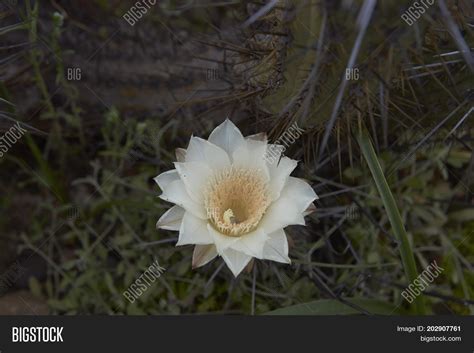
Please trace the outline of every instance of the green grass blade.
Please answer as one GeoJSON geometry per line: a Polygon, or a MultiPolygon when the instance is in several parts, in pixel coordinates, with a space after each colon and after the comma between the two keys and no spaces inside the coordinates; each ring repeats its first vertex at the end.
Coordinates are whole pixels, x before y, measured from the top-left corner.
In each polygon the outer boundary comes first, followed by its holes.
{"type": "MultiPolygon", "coordinates": [[[[395,236],[399,243],[399,247],[403,265],[408,280],[411,284],[418,276],[416,265],[413,252],[397,206],[395,200],[386,180],[371,142],[368,133],[364,130],[359,134],[358,141],[363,155],[369,167],[377,187],[379,193],[381,197],[395,236]]],[[[414,301],[416,308],[417,314],[425,314],[424,302],[421,294],[414,301]]]]}

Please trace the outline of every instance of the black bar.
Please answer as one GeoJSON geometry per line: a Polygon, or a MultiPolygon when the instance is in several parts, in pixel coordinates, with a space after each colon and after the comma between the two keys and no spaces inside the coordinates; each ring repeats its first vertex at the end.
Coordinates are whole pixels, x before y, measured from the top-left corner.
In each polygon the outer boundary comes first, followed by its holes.
{"type": "Polygon", "coordinates": [[[71,317],[59,316],[25,317],[0,317],[0,353],[44,352],[134,352],[143,349],[159,352],[183,352],[188,349],[197,352],[217,351],[221,352],[241,350],[245,352],[261,351],[266,352],[276,351],[297,352],[304,350],[310,352],[416,352],[439,353],[474,352],[474,317],[445,316],[429,317],[369,316],[307,316],[303,317],[275,316],[193,316],[125,317],[87,316],[71,317]],[[12,327],[62,327],[62,343],[12,343],[12,327]],[[433,342],[421,341],[421,336],[437,337],[446,341],[433,342]],[[459,336],[461,341],[447,341],[459,336]],[[416,331],[423,326],[424,332],[416,331]],[[414,332],[408,332],[410,327],[414,328],[414,332]]]}

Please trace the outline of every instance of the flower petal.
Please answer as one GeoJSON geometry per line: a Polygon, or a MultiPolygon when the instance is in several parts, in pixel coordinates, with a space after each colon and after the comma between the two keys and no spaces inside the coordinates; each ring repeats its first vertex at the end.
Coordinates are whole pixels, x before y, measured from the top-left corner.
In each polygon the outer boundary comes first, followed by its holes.
{"type": "Polygon", "coordinates": [[[199,267],[203,266],[208,263],[212,260],[218,255],[216,249],[217,248],[213,245],[196,245],[194,249],[193,255],[192,264],[193,269],[199,267]]]}
{"type": "Polygon", "coordinates": [[[279,162],[275,162],[269,165],[270,182],[269,186],[271,198],[273,201],[279,198],[282,190],[287,182],[288,179],[293,170],[296,168],[298,161],[294,160],[287,157],[283,157],[279,162]]]}
{"type": "Polygon", "coordinates": [[[263,228],[266,233],[270,234],[279,229],[285,228],[287,226],[296,224],[301,225],[305,225],[304,217],[298,207],[297,203],[293,199],[286,197],[281,197],[270,205],[262,219],[260,224],[263,228]]]}
{"type": "Polygon", "coordinates": [[[229,156],[232,156],[235,150],[242,145],[245,141],[243,136],[239,129],[227,118],[223,123],[214,129],[210,135],[208,141],[220,147],[227,152],[229,156]]]}
{"type": "Polygon", "coordinates": [[[225,262],[234,275],[236,278],[249,262],[253,258],[248,255],[238,251],[231,249],[227,249],[221,254],[225,262]]]}
{"type": "Polygon", "coordinates": [[[213,168],[223,168],[230,165],[230,161],[229,156],[226,151],[214,144],[203,139],[196,137],[191,137],[191,139],[186,153],[185,162],[202,162],[206,163],[209,167],[213,168]]]}
{"type": "Polygon", "coordinates": [[[182,220],[184,215],[185,211],[184,209],[178,206],[173,206],[161,216],[156,225],[157,228],[176,231],[180,230],[182,220]]]}
{"type": "Polygon", "coordinates": [[[250,233],[243,235],[239,237],[237,242],[233,243],[230,248],[244,253],[250,256],[255,257],[260,259],[263,257],[263,253],[265,242],[269,239],[268,235],[264,232],[262,228],[259,228],[254,231],[250,233]]]}
{"type": "Polygon", "coordinates": [[[209,233],[207,226],[207,222],[194,216],[187,211],[184,215],[181,225],[179,236],[179,239],[176,245],[177,246],[192,244],[213,244],[213,239],[209,233]]]}
{"type": "Polygon", "coordinates": [[[281,197],[286,197],[292,199],[297,206],[298,210],[303,213],[307,210],[314,200],[318,199],[318,197],[313,189],[307,182],[302,179],[293,177],[289,177],[287,182],[284,188],[281,193],[281,197]]]}
{"type": "Polygon", "coordinates": [[[233,165],[240,168],[249,169],[262,170],[267,177],[269,177],[269,174],[266,162],[265,161],[265,154],[267,149],[267,145],[265,142],[248,139],[233,153],[233,165]]]}
{"type": "Polygon", "coordinates": [[[265,154],[265,159],[267,163],[268,166],[272,165],[277,166],[279,162],[283,152],[286,150],[286,147],[282,145],[276,144],[268,144],[267,146],[267,150],[265,154]]]}
{"type": "Polygon", "coordinates": [[[212,170],[208,166],[207,164],[200,162],[187,162],[183,163],[175,162],[174,164],[177,171],[186,188],[186,190],[192,199],[197,203],[202,204],[204,200],[204,193],[206,190],[206,185],[208,181],[212,174],[212,170]]]}
{"type": "Polygon", "coordinates": [[[176,169],[174,169],[162,173],[153,179],[157,184],[163,192],[167,185],[174,181],[179,180],[179,175],[176,169]]]}
{"type": "Polygon", "coordinates": [[[278,199],[270,205],[261,221],[261,225],[267,234],[272,233],[277,230],[293,224],[305,225],[304,217],[304,213],[312,202],[317,199],[317,195],[308,183],[301,179],[292,177],[289,177],[278,199]]]}
{"type": "Polygon", "coordinates": [[[217,231],[209,224],[208,225],[208,230],[212,237],[214,241],[218,254],[222,255],[223,252],[227,249],[233,244],[239,240],[239,238],[237,237],[233,237],[224,235],[217,231]]]}
{"type": "Polygon", "coordinates": [[[177,148],[176,150],[175,148],[175,152],[176,160],[179,162],[185,162],[186,154],[186,149],[182,148],[177,148]]]}
{"type": "Polygon", "coordinates": [[[269,235],[269,240],[265,244],[263,254],[263,258],[274,261],[284,263],[292,263],[288,256],[288,242],[287,237],[283,229],[280,229],[270,234],[269,235]]]}
{"type": "Polygon", "coordinates": [[[197,217],[203,219],[207,219],[205,208],[192,200],[186,191],[185,185],[182,180],[178,179],[170,183],[163,189],[163,193],[159,197],[164,200],[175,204],[181,207],[190,212],[197,217]]]}

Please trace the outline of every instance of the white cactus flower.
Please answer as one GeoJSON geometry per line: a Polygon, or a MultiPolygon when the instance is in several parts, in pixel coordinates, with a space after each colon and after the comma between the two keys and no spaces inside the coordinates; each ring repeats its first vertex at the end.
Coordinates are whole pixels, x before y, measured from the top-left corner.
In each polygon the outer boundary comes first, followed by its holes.
{"type": "Polygon", "coordinates": [[[313,203],[317,196],[309,184],[301,179],[289,176],[297,165],[297,161],[284,156],[276,160],[267,158],[269,147],[274,151],[276,146],[268,144],[263,133],[244,138],[240,131],[230,120],[226,120],[211,133],[208,140],[192,136],[187,150],[178,149],[176,153],[178,161],[174,163],[175,169],[162,173],[154,179],[163,192],[160,198],[176,204],[161,216],[157,224],[158,228],[179,231],[177,246],[194,244],[193,268],[205,265],[217,256],[221,256],[235,277],[243,270],[252,258],[265,259],[285,263],[291,263],[288,254],[288,243],[284,228],[290,225],[305,225],[304,216],[315,209],[313,203]]]}

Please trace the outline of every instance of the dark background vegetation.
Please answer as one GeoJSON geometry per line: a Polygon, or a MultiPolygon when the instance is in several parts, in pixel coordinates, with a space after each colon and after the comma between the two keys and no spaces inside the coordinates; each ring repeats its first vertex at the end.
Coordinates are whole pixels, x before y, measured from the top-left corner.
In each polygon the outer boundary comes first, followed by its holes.
{"type": "Polygon", "coordinates": [[[0,160],[0,272],[12,282],[0,298],[0,313],[120,314],[263,313],[297,304],[318,301],[308,312],[360,312],[409,313],[413,310],[399,295],[408,283],[403,270],[396,241],[376,187],[354,137],[361,128],[367,127],[404,222],[420,273],[433,259],[445,270],[424,293],[428,313],[474,314],[473,90],[474,86],[472,51],[460,50],[474,47],[474,9],[471,0],[437,1],[411,27],[400,18],[412,1],[378,1],[371,19],[363,18],[369,1],[270,1],[266,12],[263,1],[159,1],[132,27],[122,17],[134,2],[110,0],[51,0],[9,1],[0,4],[0,130],[2,134],[18,121],[29,131],[0,160]],[[192,247],[175,247],[176,233],[155,229],[156,220],[170,206],[156,197],[160,191],[151,178],[172,168],[175,148],[186,147],[191,134],[203,137],[228,116],[246,135],[265,131],[274,142],[294,121],[306,132],[285,153],[300,162],[295,174],[308,180],[318,194],[317,212],[307,218],[307,227],[289,227],[291,266],[257,260],[252,269],[235,279],[219,259],[197,270],[191,270],[192,247]],[[167,271],[136,303],[129,304],[121,294],[156,259],[167,271]],[[352,54],[358,76],[346,80],[345,73],[352,54]]]}

